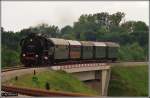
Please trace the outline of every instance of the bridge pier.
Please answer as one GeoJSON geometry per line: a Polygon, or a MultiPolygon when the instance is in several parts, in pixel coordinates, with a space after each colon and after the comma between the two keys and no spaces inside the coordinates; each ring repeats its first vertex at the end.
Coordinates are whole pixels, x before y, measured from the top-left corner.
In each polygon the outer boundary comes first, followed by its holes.
{"type": "Polygon", "coordinates": [[[70,73],[81,81],[93,80],[97,79],[95,80],[101,80],[99,81],[100,83],[100,92],[101,96],[107,96],[107,92],[109,84],[110,77],[111,67],[112,66],[105,64],[107,63],[93,63],[95,64],[91,63],[93,64],[80,64],[70,65],[60,66],[56,66],[52,67],[52,69],[57,70],[62,70],[68,72],[66,73],[70,73]]]}
{"type": "Polygon", "coordinates": [[[105,70],[102,70],[101,73],[101,78],[102,76],[101,81],[101,92],[102,96],[107,96],[107,92],[109,84],[110,76],[110,74],[111,70],[109,69],[105,70]]]}

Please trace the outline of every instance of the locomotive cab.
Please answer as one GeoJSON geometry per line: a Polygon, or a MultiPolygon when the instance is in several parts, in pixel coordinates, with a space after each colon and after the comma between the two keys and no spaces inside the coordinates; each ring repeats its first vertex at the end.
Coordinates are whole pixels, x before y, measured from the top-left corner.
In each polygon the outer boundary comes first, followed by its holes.
{"type": "Polygon", "coordinates": [[[42,63],[45,64],[53,64],[54,62],[54,57],[53,59],[54,53],[54,44],[46,39],[45,40],[45,48],[43,53],[43,57],[41,58],[43,58],[42,63]]]}

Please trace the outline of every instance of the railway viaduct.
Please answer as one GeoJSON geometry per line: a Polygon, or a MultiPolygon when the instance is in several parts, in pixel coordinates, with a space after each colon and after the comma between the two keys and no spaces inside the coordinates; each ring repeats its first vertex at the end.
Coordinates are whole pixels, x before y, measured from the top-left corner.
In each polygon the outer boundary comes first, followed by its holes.
{"type": "Polygon", "coordinates": [[[12,71],[2,72],[1,77],[1,82],[5,84],[5,81],[9,80],[11,78],[17,76],[15,75],[20,76],[24,74],[33,73],[34,69],[35,70],[38,72],[48,70],[63,70],[73,75],[78,78],[78,79],[82,81],[93,80],[97,80],[98,78],[99,82],[99,85],[100,83],[99,88],[101,89],[100,92],[101,96],[107,96],[107,91],[109,83],[111,70],[111,66],[127,66],[138,65],[140,66],[144,64],[147,64],[147,62],[122,62],[120,63],[114,63],[116,64],[110,63],[100,63],[78,64],[69,65],[68,67],[68,65],[62,66],[54,66],[50,68],[51,67],[45,67],[29,68],[16,70],[12,71]]]}
{"type": "Polygon", "coordinates": [[[33,68],[27,69],[29,68],[25,69],[21,69],[16,71],[13,71],[3,72],[1,76],[2,76],[2,82],[6,81],[13,77],[18,76],[20,76],[24,74],[31,73],[35,70],[38,72],[46,70],[61,70],[66,71],[66,72],[71,74],[77,78],[82,81],[93,80],[98,80],[99,82],[100,95],[103,96],[107,96],[107,91],[109,83],[110,78],[111,66],[109,64],[105,63],[90,63],[86,64],[76,64],[60,66],[52,66],[51,68],[49,67],[33,68]]]}
{"type": "Polygon", "coordinates": [[[92,63],[90,64],[78,64],[61,66],[53,66],[52,69],[55,70],[61,70],[66,71],[66,72],[71,74],[77,78],[82,81],[93,80],[99,80],[99,84],[100,94],[103,96],[107,96],[107,92],[110,78],[111,66],[109,64],[103,63],[92,63]]]}

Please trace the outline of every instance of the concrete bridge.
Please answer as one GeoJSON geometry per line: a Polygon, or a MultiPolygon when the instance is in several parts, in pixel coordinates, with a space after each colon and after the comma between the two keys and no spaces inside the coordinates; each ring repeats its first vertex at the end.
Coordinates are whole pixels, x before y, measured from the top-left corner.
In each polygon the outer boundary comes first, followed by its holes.
{"type": "Polygon", "coordinates": [[[6,81],[16,76],[16,75],[19,76],[30,73],[33,73],[35,69],[38,73],[39,72],[47,70],[52,70],[50,69],[57,70],[61,70],[66,71],[66,72],[71,74],[77,78],[82,81],[93,80],[98,80],[99,82],[100,94],[103,96],[107,96],[107,91],[109,83],[111,68],[111,66],[106,63],[92,63],[90,64],[77,64],[61,66],[54,66],[50,68],[50,67],[34,68],[25,69],[15,70],[13,71],[3,72],[1,76],[2,78],[2,83],[6,83],[4,82],[6,81]]]}
{"type": "Polygon", "coordinates": [[[102,92],[100,92],[102,96],[107,96],[107,92],[110,78],[111,66],[106,63],[93,63],[89,64],[77,64],[73,65],[57,66],[53,66],[52,69],[55,70],[62,70],[68,72],[66,73],[70,73],[77,78],[82,81],[93,80],[101,80],[99,81],[100,85],[100,91],[102,92]]]}

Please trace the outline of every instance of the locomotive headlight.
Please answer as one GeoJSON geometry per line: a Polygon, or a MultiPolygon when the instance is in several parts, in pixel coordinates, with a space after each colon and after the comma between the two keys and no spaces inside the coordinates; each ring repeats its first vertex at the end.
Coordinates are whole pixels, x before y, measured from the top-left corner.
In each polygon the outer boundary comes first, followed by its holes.
{"type": "Polygon", "coordinates": [[[46,60],[49,58],[46,56],[43,58],[46,60]]]}
{"type": "Polygon", "coordinates": [[[36,53],[35,57],[38,58],[38,55],[36,53]]]}
{"type": "Polygon", "coordinates": [[[26,55],[25,54],[21,55],[25,57],[26,55]]]}

